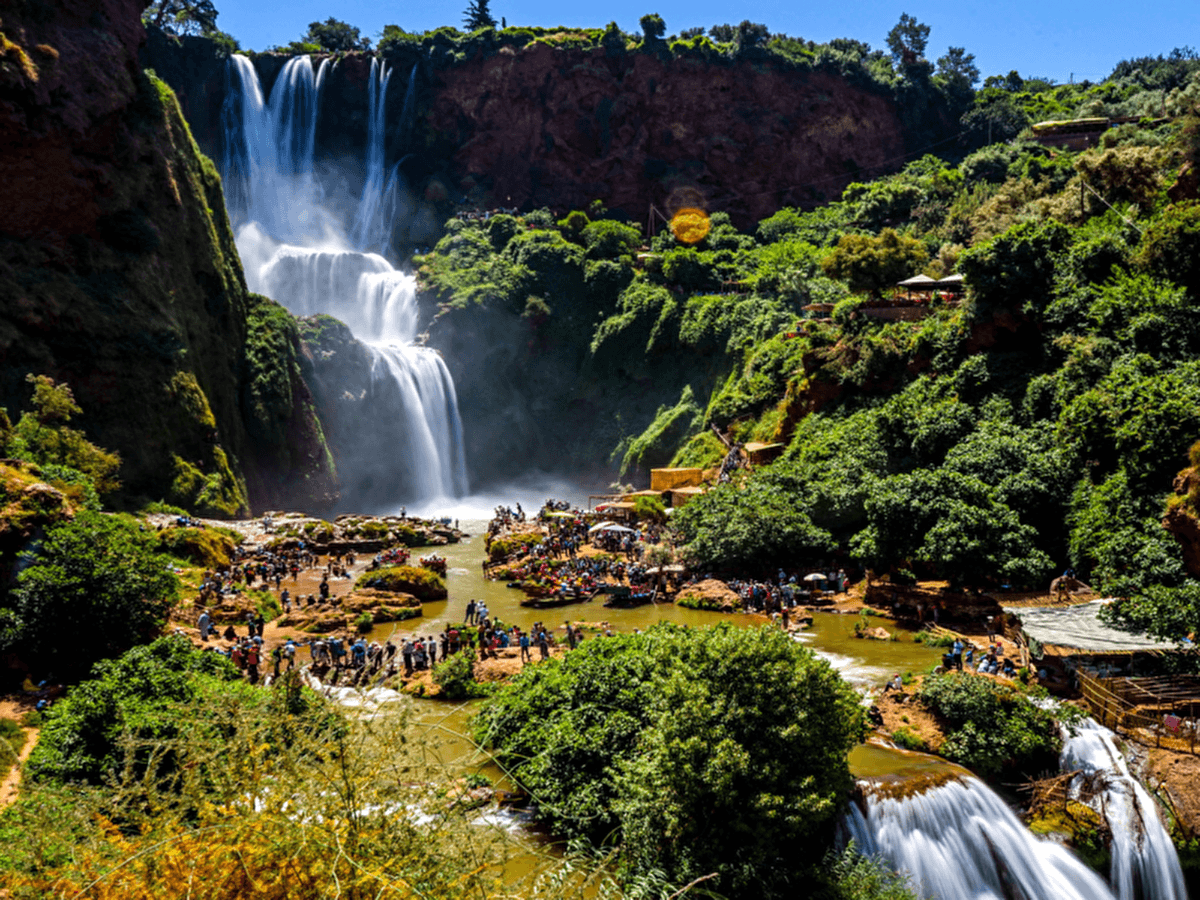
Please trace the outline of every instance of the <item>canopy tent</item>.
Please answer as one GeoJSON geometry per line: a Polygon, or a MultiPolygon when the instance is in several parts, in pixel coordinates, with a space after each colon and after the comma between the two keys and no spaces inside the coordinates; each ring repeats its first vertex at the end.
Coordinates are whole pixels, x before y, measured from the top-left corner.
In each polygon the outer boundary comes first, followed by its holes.
{"type": "Polygon", "coordinates": [[[616,523],[609,521],[605,521],[596,524],[588,529],[588,532],[591,533],[601,530],[616,523]]]}
{"type": "Polygon", "coordinates": [[[935,283],[935,279],[920,273],[919,275],[913,277],[900,282],[896,286],[911,288],[925,288],[935,283]]]}
{"type": "Polygon", "coordinates": [[[1099,610],[1113,599],[1107,598],[1080,605],[1061,607],[1043,607],[1005,608],[1005,612],[1019,616],[1024,634],[1040,643],[1076,649],[1084,652],[1101,653],[1119,651],[1157,650],[1176,649],[1176,644],[1153,639],[1143,634],[1137,634],[1111,627],[1098,619],[1099,610]]]}

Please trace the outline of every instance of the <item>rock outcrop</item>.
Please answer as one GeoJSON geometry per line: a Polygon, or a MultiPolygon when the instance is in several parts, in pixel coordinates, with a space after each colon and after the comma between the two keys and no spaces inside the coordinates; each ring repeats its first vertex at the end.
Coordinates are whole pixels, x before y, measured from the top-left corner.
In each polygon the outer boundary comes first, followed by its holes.
{"type": "Polygon", "coordinates": [[[144,37],[138,0],[67,0],[57,4],[7,5],[0,22],[0,171],[4,171],[4,200],[0,207],[0,402],[14,413],[28,400],[27,373],[47,374],[69,384],[85,415],[77,420],[93,442],[121,453],[125,501],[166,500],[204,514],[227,516],[282,501],[318,505],[334,494],[332,465],[299,366],[299,338],[294,323],[269,301],[248,294],[227,218],[217,170],[198,150],[170,88],[142,70],[137,56],[144,37]]]}

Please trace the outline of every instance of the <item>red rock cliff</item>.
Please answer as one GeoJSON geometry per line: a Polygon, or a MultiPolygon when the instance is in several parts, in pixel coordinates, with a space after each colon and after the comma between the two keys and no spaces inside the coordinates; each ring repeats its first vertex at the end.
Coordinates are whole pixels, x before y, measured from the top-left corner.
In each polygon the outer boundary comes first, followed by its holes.
{"type": "Polygon", "coordinates": [[[478,185],[482,201],[499,206],[546,205],[559,209],[582,207],[596,198],[636,219],[644,219],[652,202],[661,208],[678,188],[698,188],[712,210],[725,210],[744,226],[785,207],[835,197],[855,176],[896,166],[904,151],[901,126],[892,100],[856,87],[834,74],[794,72],[772,62],[746,61],[716,63],[684,58],[665,60],[644,52],[608,57],[603,49],[571,52],[536,43],[519,52],[510,49],[436,72],[426,125],[454,147],[449,165],[466,189],[478,185]]]}

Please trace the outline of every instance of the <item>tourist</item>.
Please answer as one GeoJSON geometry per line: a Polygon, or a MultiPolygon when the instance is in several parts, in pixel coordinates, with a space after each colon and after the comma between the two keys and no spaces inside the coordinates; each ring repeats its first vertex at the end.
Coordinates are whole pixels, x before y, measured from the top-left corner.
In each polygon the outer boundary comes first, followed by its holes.
{"type": "Polygon", "coordinates": [[[401,653],[405,670],[405,677],[410,677],[413,673],[413,662],[414,650],[412,641],[406,639],[403,644],[401,653]]]}
{"type": "Polygon", "coordinates": [[[532,661],[530,650],[530,639],[527,633],[522,632],[519,637],[520,659],[522,663],[528,662],[532,661]]]}
{"type": "Polygon", "coordinates": [[[432,635],[429,635],[426,640],[426,650],[429,660],[430,669],[436,664],[437,658],[437,644],[432,635]]]}
{"type": "Polygon", "coordinates": [[[475,599],[468,600],[468,603],[466,609],[464,621],[467,624],[474,624],[474,620],[476,607],[475,599]]]}
{"type": "Polygon", "coordinates": [[[211,619],[208,610],[204,610],[200,615],[198,621],[198,626],[202,641],[207,642],[211,626],[211,619]]]}
{"type": "Polygon", "coordinates": [[[545,630],[541,630],[538,635],[538,646],[541,660],[545,660],[549,658],[549,639],[545,630]]]}

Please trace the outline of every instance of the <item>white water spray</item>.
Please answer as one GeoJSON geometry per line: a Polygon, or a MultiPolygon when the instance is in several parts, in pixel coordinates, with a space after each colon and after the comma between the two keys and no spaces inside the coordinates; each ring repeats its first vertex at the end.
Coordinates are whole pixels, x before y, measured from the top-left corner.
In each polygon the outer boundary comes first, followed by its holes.
{"type": "Polygon", "coordinates": [[[1114,900],[1105,882],[1067,849],[1032,835],[998,795],[974,777],[961,777],[913,796],[895,797],[873,794],[868,786],[866,815],[853,805],[845,824],[861,853],[880,856],[909,879],[919,895],[943,900],[1004,900],[1015,896],[1030,900],[1114,900]]]}
{"type": "Polygon", "coordinates": [[[1088,718],[1078,727],[1074,737],[1067,733],[1059,764],[1064,771],[1080,771],[1070,785],[1071,794],[1078,799],[1085,789],[1097,788],[1086,801],[1106,818],[1112,835],[1110,881],[1118,900],[1186,900],[1187,892],[1176,851],[1151,797],[1131,774],[1124,756],[1116,745],[1114,733],[1088,718]]]}
{"type": "MultiPolygon", "coordinates": [[[[460,497],[468,490],[461,427],[453,381],[438,353],[413,344],[418,326],[415,280],[374,252],[390,244],[398,187],[396,170],[385,182],[386,92],[391,70],[373,60],[370,87],[370,116],[364,186],[350,237],[341,221],[326,209],[314,169],[316,123],[328,60],[314,73],[309,57],[295,57],[284,66],[266,102],[255,68],[247,58],[234,54],[229,65],[230,90],[224,110],[226,194],[249,287],[280,302],[299,315],[326,313],[345,322],[372,353],[372,408],[368,417],[402,423],[402,437],[375,448],[370,455],[390,461],[395,485],[374,487],[372,500],[382,505],[460,497]]],[[[372,421],[364,421],[363,443],[372,440],[372,421]]]]}

